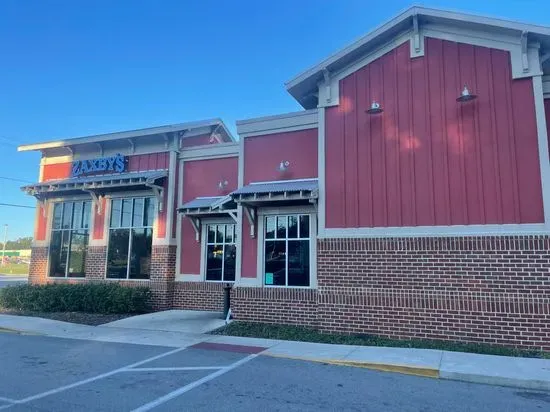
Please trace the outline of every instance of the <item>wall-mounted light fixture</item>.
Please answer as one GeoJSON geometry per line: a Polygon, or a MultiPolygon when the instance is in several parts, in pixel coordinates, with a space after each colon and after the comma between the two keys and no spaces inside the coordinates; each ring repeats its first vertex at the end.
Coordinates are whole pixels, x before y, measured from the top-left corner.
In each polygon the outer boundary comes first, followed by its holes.
{"type": "Polygon", "coordinates": [[[477,95],[470,93],[469,89],[468,89],[467,85],[464,85],[464,89],[462,90],[461,94],[456,100],[456,101],[461,103],[466,102],[473,100],[477,98],[477,95]]]}
{"type": "Polygon", "coordinates": [[[226,180],[220,180],[217,185],[219,190],[222,191],[227,187],[228,183],[228,181],[226,180]]]}
{"type": "Polygon", "coordinates": [[[373,101],[370,108],[367,111],[367,113],[372,115],[374,114],[378,114],[383,112],[383,110],[381,106],[377,101],[373,101]]]}
{"type": "Polygon", "coordinates": [[[281,161],[277,169],[280,172],[284,172],[289,169],[290,163],[290,162],[286,160],[282,160],[284,161],[281,161]]]}

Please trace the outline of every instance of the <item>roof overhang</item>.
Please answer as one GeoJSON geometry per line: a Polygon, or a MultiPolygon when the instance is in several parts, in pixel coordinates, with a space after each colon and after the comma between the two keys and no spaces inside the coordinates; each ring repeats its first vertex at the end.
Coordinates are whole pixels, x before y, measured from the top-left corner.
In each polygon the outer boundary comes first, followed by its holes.
{"type": "Polygon", "coordinates": [[[222,120],[217,118],[202,121],[190,122],[126,131],[112,133],[49,141],[41,143],[22,145],[18,147],[18,151],[28,151],[43,150],[91,144],[100,144],[106,142],[120,140],[125,140],[147,136],[169,136],[188,137],[194,130],[203,129],[210,130],[211,133],[217,137],[220,142],[235,142],[235,139],[222,120]]]}
{"type": "Polygon", "coordinates": [[[151,172],[133,172],[118,174],[96,176],[80,178],[72,178],[61,180],[42,182],[22,187],[21,190],[41,200],[53,197],[83,193],[92,193],[96,195],[102,195],[109,192],[123,190],[139,188],[156,188],[162,191],[162,187],[156,183],[167,176],[168,171],[153,171],[151,172]]]}
{"type": "Polygon", "coordinates": [[[181,213],[189,219],[195,231],[196,237],[196,242],[200,241],[202,219],[209,218],[213,218],[223,216],[229,216],[236,222],[238,221],[237,212],[237,207],[231,196],[227,194],[227,196],[203,197],[198,197],[184,204],[176,210],[181,213]]]}
{"type": "Polygon", "coordinates": [[[265,182],[255,182],[241,188],[229,194],[237,204],[243,207],[243,211],[250,225],[250,236],[255,237],[257,222],[257,208],[260,207],[279,206],[277,207],[285,206],[309,204],[317,205],[319,193],[317,177],[310,179],[305,179],[265,182]]]}
{"type": "Polygon", "coordinates": [[[236,205],[231,196],[227,195],[228,196],[202,197],[198,197],[184,204],[177,209],[178,212],[188,216],[212,216],[236,212],[236,205]]]}
{"type": "MultiPolygon", "coordinates": [[[[306,109],[312,109],[319,106],[319,86],[330,76],[341,71],[366,55],[380,48],[396,37],[408,31],[414,31],[414,25],[433,24],[457,26],[463,29],[482,31],[495,36],[504,35],[520,37],[526,33],[530,41],[537,42],[550,53],[550,27],[541,26],[500,19],[414,6],[373,30],[350,45],[300,74],[285,84],[288,92],[306,109]]],[[[546,63],[550,64],[550,58],[546,63]]]]}

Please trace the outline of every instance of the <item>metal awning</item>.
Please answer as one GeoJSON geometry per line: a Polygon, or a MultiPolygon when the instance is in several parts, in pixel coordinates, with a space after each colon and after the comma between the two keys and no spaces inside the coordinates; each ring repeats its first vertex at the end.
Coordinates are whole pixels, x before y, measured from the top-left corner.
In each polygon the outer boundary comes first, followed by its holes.
{"type": "Polygon", "coordinates": [[[189,218],[196,232],[196,240],[200,242],[201,222],[201,218],[213,217],[217,216],[228,215],[237,223],[237,207],[231,196],[227,194],[227,196],[203,197],[198,197],[180,206],[177,210],[189,218]]]}
{"type": "Polygon", "coordinates": [[[28,194],[36,197],[39,201],[43,203],[49,198],[56,196],[84,193],[89,193],[97,204],[100,205],[98,198],[106,193],[117,190],[145,187],[152,189],[159,202],[159,211],[162,211],[162,197],[163,187],[157,184],[159,180],[165,178],[168,173],[167,169],[159,171],[134,172],[74,178],[41,182],[20,188],[28,194]]]}
{"type": "Polygon", "coordinates": [[[318,179],[302,179],[298,180],[294,180],[270,182],[255,182],[241,188],[230,194],[237,203],[261,203],[279,201],[304,200],[309,200],[312,204],[318,197],[318,179]]]}
{"type": "Polygon", "coordinates": [[[309,203],[316,205],[319,194],[318,183],[318,179],[307,179],[267,182],[255,182],[241,188],[229,194],[237,204],[243,206],[243,210],[250,224],[250,236],[254,238],[257,218],[257,207],[275,205],[279,206],[309,203]]]}

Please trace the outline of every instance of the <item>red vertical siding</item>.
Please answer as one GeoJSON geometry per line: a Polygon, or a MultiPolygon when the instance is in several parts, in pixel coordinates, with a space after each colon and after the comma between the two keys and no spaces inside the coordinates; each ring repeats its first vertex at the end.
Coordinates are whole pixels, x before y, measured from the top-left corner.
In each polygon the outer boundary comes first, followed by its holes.
{"type": "MultiPolygon", "coordinates": [[[[183,168],[183,191],[182,195],[183,203],[190,201],[197,197],[214,196],[224,195],[236,189],[238,184],[238,157],[226,158],[191,161],[185,161],[183,168]],[[220,192],[217,184],[222,180],[226,180],[228,184],[224,191],[220,192]]],[[[185,274],[200,274],[200,243],[196,242],[195,236],[195,232],[189,220],[185,218],[182,220],[181,233],[180,264],[180,273],[185,274]]]]}
{"type": "Polygon", "coordinates": [[[317,129],[306,130],[244,138],[244,185],[256,181],[263,181],[284,180],[304,178],[317,178],[317,158],[317,144],[318,138],[317,129]],[[286,172],[282,173],[277,170],[278,164],[284,160],[290,161],[290,167],[286,172]]]}
{"type": "Polygon", "coordinates": [[[257,237],[253,238],[250,237],[250,226],[246,217],[243,217],[242,238],[242,250],[241,273],[241,277],[248,278],[255,278],[258,276],[257,271],[257,250],[258,246],[257,237]]]}
{"type": "Polygon", "coordinates": [[[340,105],[326,110],[326,227],[382,227],[521,223],[543,223],[543,213],[534,99],[531,79],[512,80],[509,53],[503,51],[427,38],[424,57],[410,59],[408,42],[397,48],[342,80],[340,84],[340,105]],[[464,104],[457,103],[456,99],[465,83],[479,96],[477,100],[464,104]],[[385,111],[379,115],[368,115],[366,111],[373,100],[379,101],[385,111]]]}
{"type": "MultiPolygon", "coordinates": [[[[38,241],[42,241],[46,240],[47,230],[47,218],[45,217],[44,216],[42,208],[39,206],[37,206],[36,217],[36,231],[35,238],[34,240],[38,241]]],[[[49,207],[54,207],[50,203],[49,207]]]]}
{"type": "Polygon", "coordinates": [[[106,215],[105,211],[106,199],[102,197],[101,202],[101,214],[98,214],[98,210],[96,206],[92,206],[92,213],[94,213],[94,226],[92,231],[94,240],[98,240],[103,239],[104,235],[105,215],[106,215]]]}

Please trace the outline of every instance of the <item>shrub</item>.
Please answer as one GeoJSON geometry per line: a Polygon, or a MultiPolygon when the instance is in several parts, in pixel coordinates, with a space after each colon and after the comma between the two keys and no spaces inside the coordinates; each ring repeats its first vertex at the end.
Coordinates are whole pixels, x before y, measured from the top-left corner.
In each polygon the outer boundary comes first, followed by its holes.
{"type": "Polygon", "coordinates": [[[88,283],[86,284],[58,284],[9,286],[0,290],[0,306],[9,309],[25,310],[43,312],[79,312],[109,314],[118,313],[144,313],[151,310],[151,293],[149,287],[126,287],[116,283],[88,283]]]}

